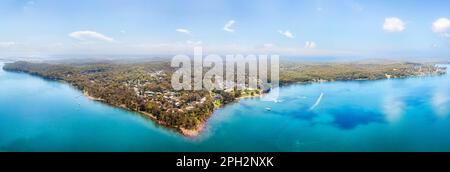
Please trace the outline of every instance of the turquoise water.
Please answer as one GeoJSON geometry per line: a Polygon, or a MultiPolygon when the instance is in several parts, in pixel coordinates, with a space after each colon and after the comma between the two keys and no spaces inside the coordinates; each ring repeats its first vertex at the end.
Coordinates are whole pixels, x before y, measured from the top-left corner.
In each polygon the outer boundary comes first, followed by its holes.
{"type": "Polygon", "coordinates": [[[324,83],[308,85],[297,85],[281,88],[278,101],[263,101],[257,98],[243,100],[216,111],[206,126],[205,132],[198,138],[186,138],[174,132],[158,126],[137,114],[112,107],[87,99],[77,90],[66,84],[46,80],[25,74],[7,72],[0,70],[0,151],[450,151],[450,76],[445,76],[373,81],[359,81],[324,83]]]}

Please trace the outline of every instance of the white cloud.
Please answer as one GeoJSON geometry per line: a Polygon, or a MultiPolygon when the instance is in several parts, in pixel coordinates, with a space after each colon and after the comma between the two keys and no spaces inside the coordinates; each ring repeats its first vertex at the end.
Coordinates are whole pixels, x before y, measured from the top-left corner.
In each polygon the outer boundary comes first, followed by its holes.
{"type": "Polygon", "coordinates": [[[175,30],[177,31],[177,32],[186,34],[191,35],[191,32],[189,30],[180,28],[175,30]]]}
{"type": "Polygon", "coordinates": [[[284,31],[280,30],[278,32],[282,35],[288,38],[294,38],[293,34],[288,30],[284,31]]]}
{"type": "Polygon", "coordinates": [[[82,41],[92,42],[93,41],[113,42],[114,42],[114,39],[112,38],[97,32],[91,31],[77,31],[69,34],[69,36],[75,39],[82,41]]]}
{"type": "Polygon", "coordinates": [[[446,18],[440,18],[433,22],[432,27],[432,31],[436,33],[442,34],[444,36],[449,37],[448,31],[449,33],[450,29],[450,20],[446,18]]]}
{"type": "Polygon", "coordinates": [[[317,47],[317,44],[315,42],[311,41],[307,41],[306,43],[305,41],[305,48],[309,49],[313,49],[317,47]]]}
{"type": "Polygon", "coordinates": [[[388,17],[390,18],[385,18],[385,20],[383,26],[383,30],[387,32],[401,32],[405,30],[406,29],[405,25],[406,25],[402,20],[396,17],[388,17]]]}
{"type": "Polygon", "coordinates": [[[234,24],[236,22],[233,20],[231,20],[227,22],[224,27],[223,30],[229,32],[234,32],[235,30],[231,28],[234,24]]]}

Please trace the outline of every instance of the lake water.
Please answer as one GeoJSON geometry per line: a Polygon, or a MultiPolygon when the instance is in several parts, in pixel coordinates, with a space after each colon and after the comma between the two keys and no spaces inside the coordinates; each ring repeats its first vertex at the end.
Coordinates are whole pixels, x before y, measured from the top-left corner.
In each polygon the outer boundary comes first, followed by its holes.
{"type": "Polygon", "coordinates": [[[135,113],[108,106],[108,105],[86,99],[81,92],[66,84],[47,80],[25,74],[0,71],[0,151],[450,151],[450,75],[441,76],[373,81],[358,81],[325,83],[284,87],[280,91],[280,98],[276,101],[263,101],[259,98],[245,99],[216,111],[208,122],[204,133],[196,139],[186,138],[174,132],[161,127],[135,113]]]}

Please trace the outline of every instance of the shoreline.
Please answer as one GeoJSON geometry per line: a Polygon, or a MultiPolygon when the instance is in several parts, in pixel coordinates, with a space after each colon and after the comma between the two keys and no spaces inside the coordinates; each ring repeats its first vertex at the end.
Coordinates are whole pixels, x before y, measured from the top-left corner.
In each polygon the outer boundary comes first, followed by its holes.
{"type": "MultiPolygon", "coordinates": [[[[124,109],[128,111],[135,112],[139,114],[149,118],[159,125],[163,126],[167,128],[176,130],[178,133],[186,137],[195,138],[199,136],[204,130],[207,122],[211,117],[214,113],[214,111],[209,114],[209,116],[207,120],[198,124],[195,128],[191,129],[187,129],[182,127],[176,128],[168,126],[168,125],[161,121],[157,119],[157,117],[150,113],[143,111],[136,111],[128,108],[124,106],[119,106],[107,103],[106,103],[104,99],[98,98],[91,95],[87,92],[88,91],[83,90],[83,95],[90,100],[101,102],[114,107],[124,109]]],[[[230,103],[234,103],[238,102],[243,99],[262,97],[263,94],[252,95],[248,95],[236,98],[235,101],[234,101],[230,103]]],[[[219,109],[225,106],[226,105],[224,105],[216,109],[219,109]]]]}
{"type": "Polygon", "coordinates": [[[263,96],[263,94],[259,94],[255,95],[252,95],[254,96],[250,95],[243,96],[236,98],[236,101],[239,101],[243,99],[256,98],[258,97],[259,98],[263,96]]]}
{"type": "MultiPolygon", "coordinates": [[[[185,136],[188,137],[192,138],[196,138],[196,137],[200,136],[201,132],[202,134],[206,125],[206,121],[201,123],[195,128],[193,129],[186,129],[181,127],[180,129],[180,133],[185,136]]],[[[211,115],[212,117],[212,114],[211,115]]]]}
{"type": "MultiPolygon", "coordinates": [[[[143,111],[138,111],[130,109],[124,106],[119,106],[107,103],[106,103],[104,99],[98,98],[91,95],[86,91],[83,90],[83,95],[90,100],[95,101],[101,102],[114,107],[119,108],[132,112],[134,112],[149,118],[155,122],[157,124],[163,126],[167,128],[176,130],[178,133],[183,135],[183,136],[195,138],[201,134],[206,124],[206,121],[199,124],[196,128],[192,129],[186,129],[181,127],[177,128],[171,127],[163,122],[157,119],[157,117],[150,113],[143,111]]],[[[212,116],[212,113],[209,115],[212,116]]]]}
{"type": "Polygon", "coordinates": [[[82,91],[84,96],[91,100],[105,102],[103,101],[105,100],[100,98],[94,97],[90,95],[89,94],[88,92],[83,90],[84,91],[82,91]]]}
{"type": "MultiPolygon", "coordinates": [[[[211,117],[214,113],[214,111],[210,113],[208,119],[203,122],[199,123],[194,129],[188,129],[181,127],[176,128],[172,127],[157,119],[157,117],[150,113],[142,111],[138,111],[130,109],[125,106],[121,105],[115,105],[106,103],[104,99],[95,97],[91,95],[85,90],[81,90],[84,96],[90,100],[101,102],[106,104],[117,108],[121,108],[131,112],[134,112],[149,118],[159,125],[166,127],[166,128],[175,130],[178,133],[186,137],[195,138],[199,136],[203,132],[207,122],[211,117]]],[[[323,81],[301,82],[282,84],[280,84],[280,88],[284,86],[287,86],[299,84],[300,85],[309,84],[326,83],[339,81],[341,80],[333,80],[329,81],[323,81]]],[[[235,97],[235,101],[229,103],[234,103],[238,102],[243,99],[247,99],[252,98],[261,97],[265,94],[263,93],[259,94],[253,95],[247,95],[236,98],[235,97]]],[[[407,77],[397,78],[390,78],[393,79],[402,79],[414,77],[438,76],[440,75],[428,75],[422,76],[412,75],[407,77]]],[[[374,81],[388,79],[387,77],[382,79],[374,79],[370,80],[370,79],[363,81],[374,81]]],[[[360,80],[344,80],[347,81],[362,81],[360,80]]],[[[216,109],[224,108],[225,104],[216,109]]],[[[62,80],[63,83],[71,84],[62,80]]],[[[39,75],[35,75],[35,76],[43,77],[39,75]]]]}
{"type": "MultiPolygon", "coordinates": [[[[196,137],[200,135],[204,131],[206,124],[211,117],[214,113],[214,110],[203,120],[198,122],[198,123],[195,127],[191,129],[187,129],[179,126],[171,126],[166,123],[162,121],[157,119],[157,117],[150,113],[129,108],[124,105],[107,103],[105,99],[99,98],[91,95],[85,90],[79,88],[74,85],[59,78],[48,78],[37,73],[33,73],[25,71],[20,71],[15,71],[16,72],[26,73],[35,76],[55,81],[61,81],[70,85],[74,86],[76,89],[81,91],[88,99],[101,102],[111,106],[121,108],[129,111],[138,113],[144,116],[149,118],[157,124],[167,128],[175,130],[178,133],[184,136],[189,137],[196,137]]],[[[364,79],[359,78],[348,80],[320,80],[305,82],[280,82],[280,87],[295,85],[300,84],[298,85],[310,84],[325,83],[341,81],[371,81],[391,79],[399,79],[419,77],[428,77],[439,76],[439,74],[433,73],[423,75],[411,75],[402,77],[394,78],[386,78],[364,79]]],[[[236,98],[232,101],[215,108],[214,109],[218,109],[222,108],[228,104],[234,103],[238,102],[243,99],[262,97],[265,93],[260,92],[261,93],[252,95],[246,94],[236,98]]],[[[4,70],[2,66],[2,70],[8,71],[10,70],[4,70]]]]}

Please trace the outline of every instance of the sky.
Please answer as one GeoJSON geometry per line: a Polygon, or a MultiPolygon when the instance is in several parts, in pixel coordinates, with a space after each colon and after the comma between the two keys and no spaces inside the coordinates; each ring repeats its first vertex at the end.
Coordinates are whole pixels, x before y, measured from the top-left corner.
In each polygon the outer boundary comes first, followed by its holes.
{"type": "Polygon", "coordinates": [[[192,53],[194,46],[201,46],[206,53],[230,54],[251,54],[266,53],[290,56],[352,56],[377,57],[441,57],[448,58],[450,54],[450,1],[438,0],[376,0],[212,0],[79,0],[75,1],[63,0],[1,0],[0,5],[0,56],[40,56],[62,54],[142,54],[175,54],[192,53]]]}

